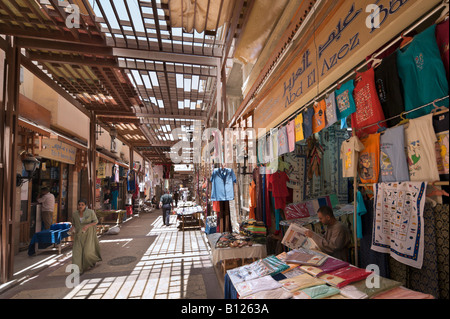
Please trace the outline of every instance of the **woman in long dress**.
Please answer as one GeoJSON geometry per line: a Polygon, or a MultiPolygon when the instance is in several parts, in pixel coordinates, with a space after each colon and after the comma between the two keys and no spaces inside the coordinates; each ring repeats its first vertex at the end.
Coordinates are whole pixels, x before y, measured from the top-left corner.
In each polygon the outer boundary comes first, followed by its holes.
{"type": "Polygon", "coordinates": [[[99,243],[97,236],[96,226],[98,222],[97,216],[93,210],[87,208],[87,202],[84,200],[78,200],[77,211],[73,212],[72,217],[72,225],[74,234],[74,238],[72,256],[72,264],[78,265],[80,274],[93,267],[94,267],[97,262],[102,261],[99,243]]]}

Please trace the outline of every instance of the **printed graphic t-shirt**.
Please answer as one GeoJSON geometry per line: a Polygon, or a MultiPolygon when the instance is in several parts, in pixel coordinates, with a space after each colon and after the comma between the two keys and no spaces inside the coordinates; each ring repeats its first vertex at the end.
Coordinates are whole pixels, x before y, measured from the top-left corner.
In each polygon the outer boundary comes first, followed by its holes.
{"type": "Polygon", "coordinates": [[[355,177],[357,168],[358,156],[359,152],[360,152],[364,149],[364,145],[361,142],[358,137],[354,135],[349,139],[345,141],[341,144],[340,157],[342,161],[342,165],[343,177],[346,178],[351,177],[355,177]]]}
{"type": "Polygon", "coordinates": [[[435,149],[436,137],[432,123],[432,114],[429,114],[416,119],[410,120],[409,125],[405,130],[405,136],[407,151],[410,180],[413,181],[439,181],[439,176],[435,149]]]}
{"type": "Polygon", "coordinates": [[[438,165],[438,169],[440,176],[440,180],[449,181],[449,113],[447,112],[442,114],[436,115],[433,116],[433,124],[434,130],[436,134],[437,139],[436,148],[436,153],[438,165]]]}
{"type": "Polygon", "coordinates": [[[380,160],[380,133],[370,134],[367,138],[360,140],[364,146],[363,152],[361,151],[359,159],[359,170],[360,178],[362,183],[377,183],[379,178],[380,160]]]}
{"type": "MultiPolygon", "coordinates": [[[[448,83],[445,69],[437,43],[435,33],[436,25],[433,25],[428,28],[414,37],[411,43],[402,49],[397,50],[397,63],[399,75],[403,87],[405,103],[405,110],[409,111],[432,102],[437,99],[441,98],[448,95],[448,83]]],[[[430,113],[433,107],[432,104],[407,114],[407,118],[416,118],[430,113]]],[[[449,98],[437,103],[440,106],[449,106],[449,98]]]]}
{"type": "Polygon", "coordinates": [[[303,128],[303,114],[301,113],[297,115],[295,119],[295,140],[296,142],[301,141],[304,139],[303,128]]]}
{"type": "Polygon", "coordinates": [[[409,181],[409,173],[405,149],[404,126],[398,126],[386,130],[380,137],[380,182],[396,182],[409,181]]]}
{"type": "Polygon", "coordinates": [[[337,111],[337,116],[339,120],[343,119],[349,116],[356,111],[355,103],[353,97],[353,93],[354,87],[353,80],[350,80],[343,84],[342,84],[340,88],[335,91],[337,111]]]}
{"type": "Polygon", "coordinates": [[[336,105],[336,101],[335,92],[332,92],[326,99],[325,97],[326,109],[326,127],[328,127],[334,124],[338,120],[337,116],[336,105]]]}
{"type": "Polygon", "coordinates": [[[278,156],[282,155],[289,152],[288,138],[287,134],[287,130],[286,126],[283,126],[278,129],[278,136],[277,134],[278,140],[278,156]]]}
{"type": "Polygon", "coordinates": [[[324,129],[326,125],[325,115],[326,113],[326,105],[325,100],[322,100],[315,105],[314,106],[314,113],[312,121],[312,125],[313,133],[317,133],[324,129]]]}
{"type": "MultiPolygon", "coordinates": [[[[375,80],[374,69],[372,68],[362,73],[357,73],[355,83],[356,83],[353,94],[356,106],[356,112],[351,115],[351,124],[353,129],[356,129],[356,134],[361,137],[363,133],[370,134],[376,133],[378,129],[378,125],[371,125],[380,121],[384,121],[385,117],[378,96],[375,85],[375,80]],[[367,128],[362,129],[363,127],[367,128]]],[[[379,126],[386,127],[386,123],[382,122],[379,126]]]]}
{"type": "Polygon", "coordinates": [[[313,133],[312,128],[312,124],[314,112],[314,109],[312,108],[308,108],[303,114],[303,129],[304,137],[305,139],[309,138],[312,134],[313,133]]]}

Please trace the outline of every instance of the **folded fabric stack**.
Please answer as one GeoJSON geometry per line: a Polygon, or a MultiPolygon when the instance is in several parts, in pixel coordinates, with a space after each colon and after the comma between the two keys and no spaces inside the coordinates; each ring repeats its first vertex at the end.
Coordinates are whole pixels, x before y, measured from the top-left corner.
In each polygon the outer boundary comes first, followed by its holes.
{"type": "Polygon", "coordinates": [[[293,293],[293,298],[296,299],[321,299],[329,297],[335,295],[339,294],[339,289],[325,285],[319,285],[321,286],[317,286],[311,287],[297,291],[293,293]]]}
{"type": "Polygon", "coordinates": [[[240,232],[242,235],[251,237],[252,241],[259,244],[266,244],[266,240],[267,230],[264,223],[253,219],[244,222],[240,224],[240,232]]]}
{"type": "Polygon", "coordinates": [[[263,291],[273,290],[274,289],[281,288],[282,286],[281,284],[270,276],[266,276],[258,278],[247,281],[241,282],[235,285],[235,288],[241,298],[263,291]]]}
{"type": "Polygon", "coordinates": [[[258,273],[263,276],[264,275],[275,275],[280,273],[290,268],[289,267],[289,266],[275,256],[271,255],[263,259],[261,259],[251,264],[256,267],[258,273]]]}
{"type": "Polygon", "coordinates": [[[366,279],[373,272],[368,272],[364,269],[359,268],[352,266],[348,266],[334,271],[324,275],[323,275],[318,278],[325,280],[329,284],[335,287],[340,288],[344,287],[348,284],[366,279]]]}
{"type": "Polygon", "coordinates": [[[325,255],[315,251],[302,248],[298,249],[294,249],[290,251],[286,254],[286,259],[284,260],[288,263],[294,263],[303,265],[320,266],[329,258],[325,255]]]}
{"type": "Polygon", "coordinates": [[[375,275],[370,279],[368,283],[364,280],[356,282],[341,289],[341,294],[350,298],[355,299],[360,299],[355,297],[359,295],[364,295],[366,298],[371,299],[385,292],[393,289],[402,285],[402,283],[386,278],[375,275]]]}
{"type": "Polygon", "coordinates": [[[308,274],[303,274],[290,278],[281,280],[280,282],[283,286],[283,288],[292,293],[299,290],[314,286],[323,285],[325,284],[325,281],[321,279],[313,277],[308,274]]]}
{"type": "Polygon", "coordinates": [[[326,274],[345,267],[349,266],[349,263],[329,256],[326,260],[322,265],[314,266],[300,266],[300,269],[309,274],[316,277],[326,274]]]}

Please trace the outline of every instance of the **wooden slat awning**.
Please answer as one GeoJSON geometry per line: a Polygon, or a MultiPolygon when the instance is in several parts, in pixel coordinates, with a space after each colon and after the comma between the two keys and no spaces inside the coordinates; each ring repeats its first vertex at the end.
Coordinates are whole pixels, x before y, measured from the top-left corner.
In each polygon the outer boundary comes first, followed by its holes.
{"type": "Polygon", "coordinates": [[[151,158],[163,162],[169,161],[165,150],[160,149],[174,143],[169,130],[190,126],[193,120],[206,120],[215,104],[217,83],[233,40],[240,31],[238,25],[245,17],[240,16],[248,2],[243,0],[227,0],[191,1],[190,11],[195,13],[197,19],[216,21],[215,27],[198,28],[192,29],[179,26],[175,22],[178,18],[175,7],[183,1],[75,0],[62,1],[54,0],[1,0],[0,5],[0,34],[15,36],[19,46],[25,49],[25,56],[53,81],[89,111],[94,111],[99,121],[110,127],[117,127],[119,136],[151,158]],[[227,14],[219,16],[224,21],[217,21],[217,11],[211,9],[223,7],[227,14]],[[199,13],[208,2],[211,11],[199,13]],[[127,125],[134,126],[131,130],[127,125]]]}

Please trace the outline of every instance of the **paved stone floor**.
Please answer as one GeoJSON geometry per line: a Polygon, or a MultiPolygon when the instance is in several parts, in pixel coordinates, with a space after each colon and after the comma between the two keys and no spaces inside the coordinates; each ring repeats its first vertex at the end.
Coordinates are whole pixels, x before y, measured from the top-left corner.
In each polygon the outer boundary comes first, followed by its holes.
{"type": "Polygon", "coordinates": [[[70,276],[71,252],[69,247],[60,255],[48,252],[42,252],[36,257],[24,257],[25,251],[15,259],[19,266],[14,277],[15,284],[11,287],[0,287],[0,299],[223,299],[223,281],[219,280],[220,273],[212,264],[206,236],[201,230],[178,231],[176,216],[171,216],[171,226],[163,226],[160,209],[150,213],[144,213],[123,224],[119,235],[103,235],[100,239],[100,247],[103,260],[93,269],[86,272],[77,280],[70,276]],[[32,262],[36,259],[36,265],[23,266],[32,262]],[[32,272],[33,267],[39,270],[32,272]]]}

